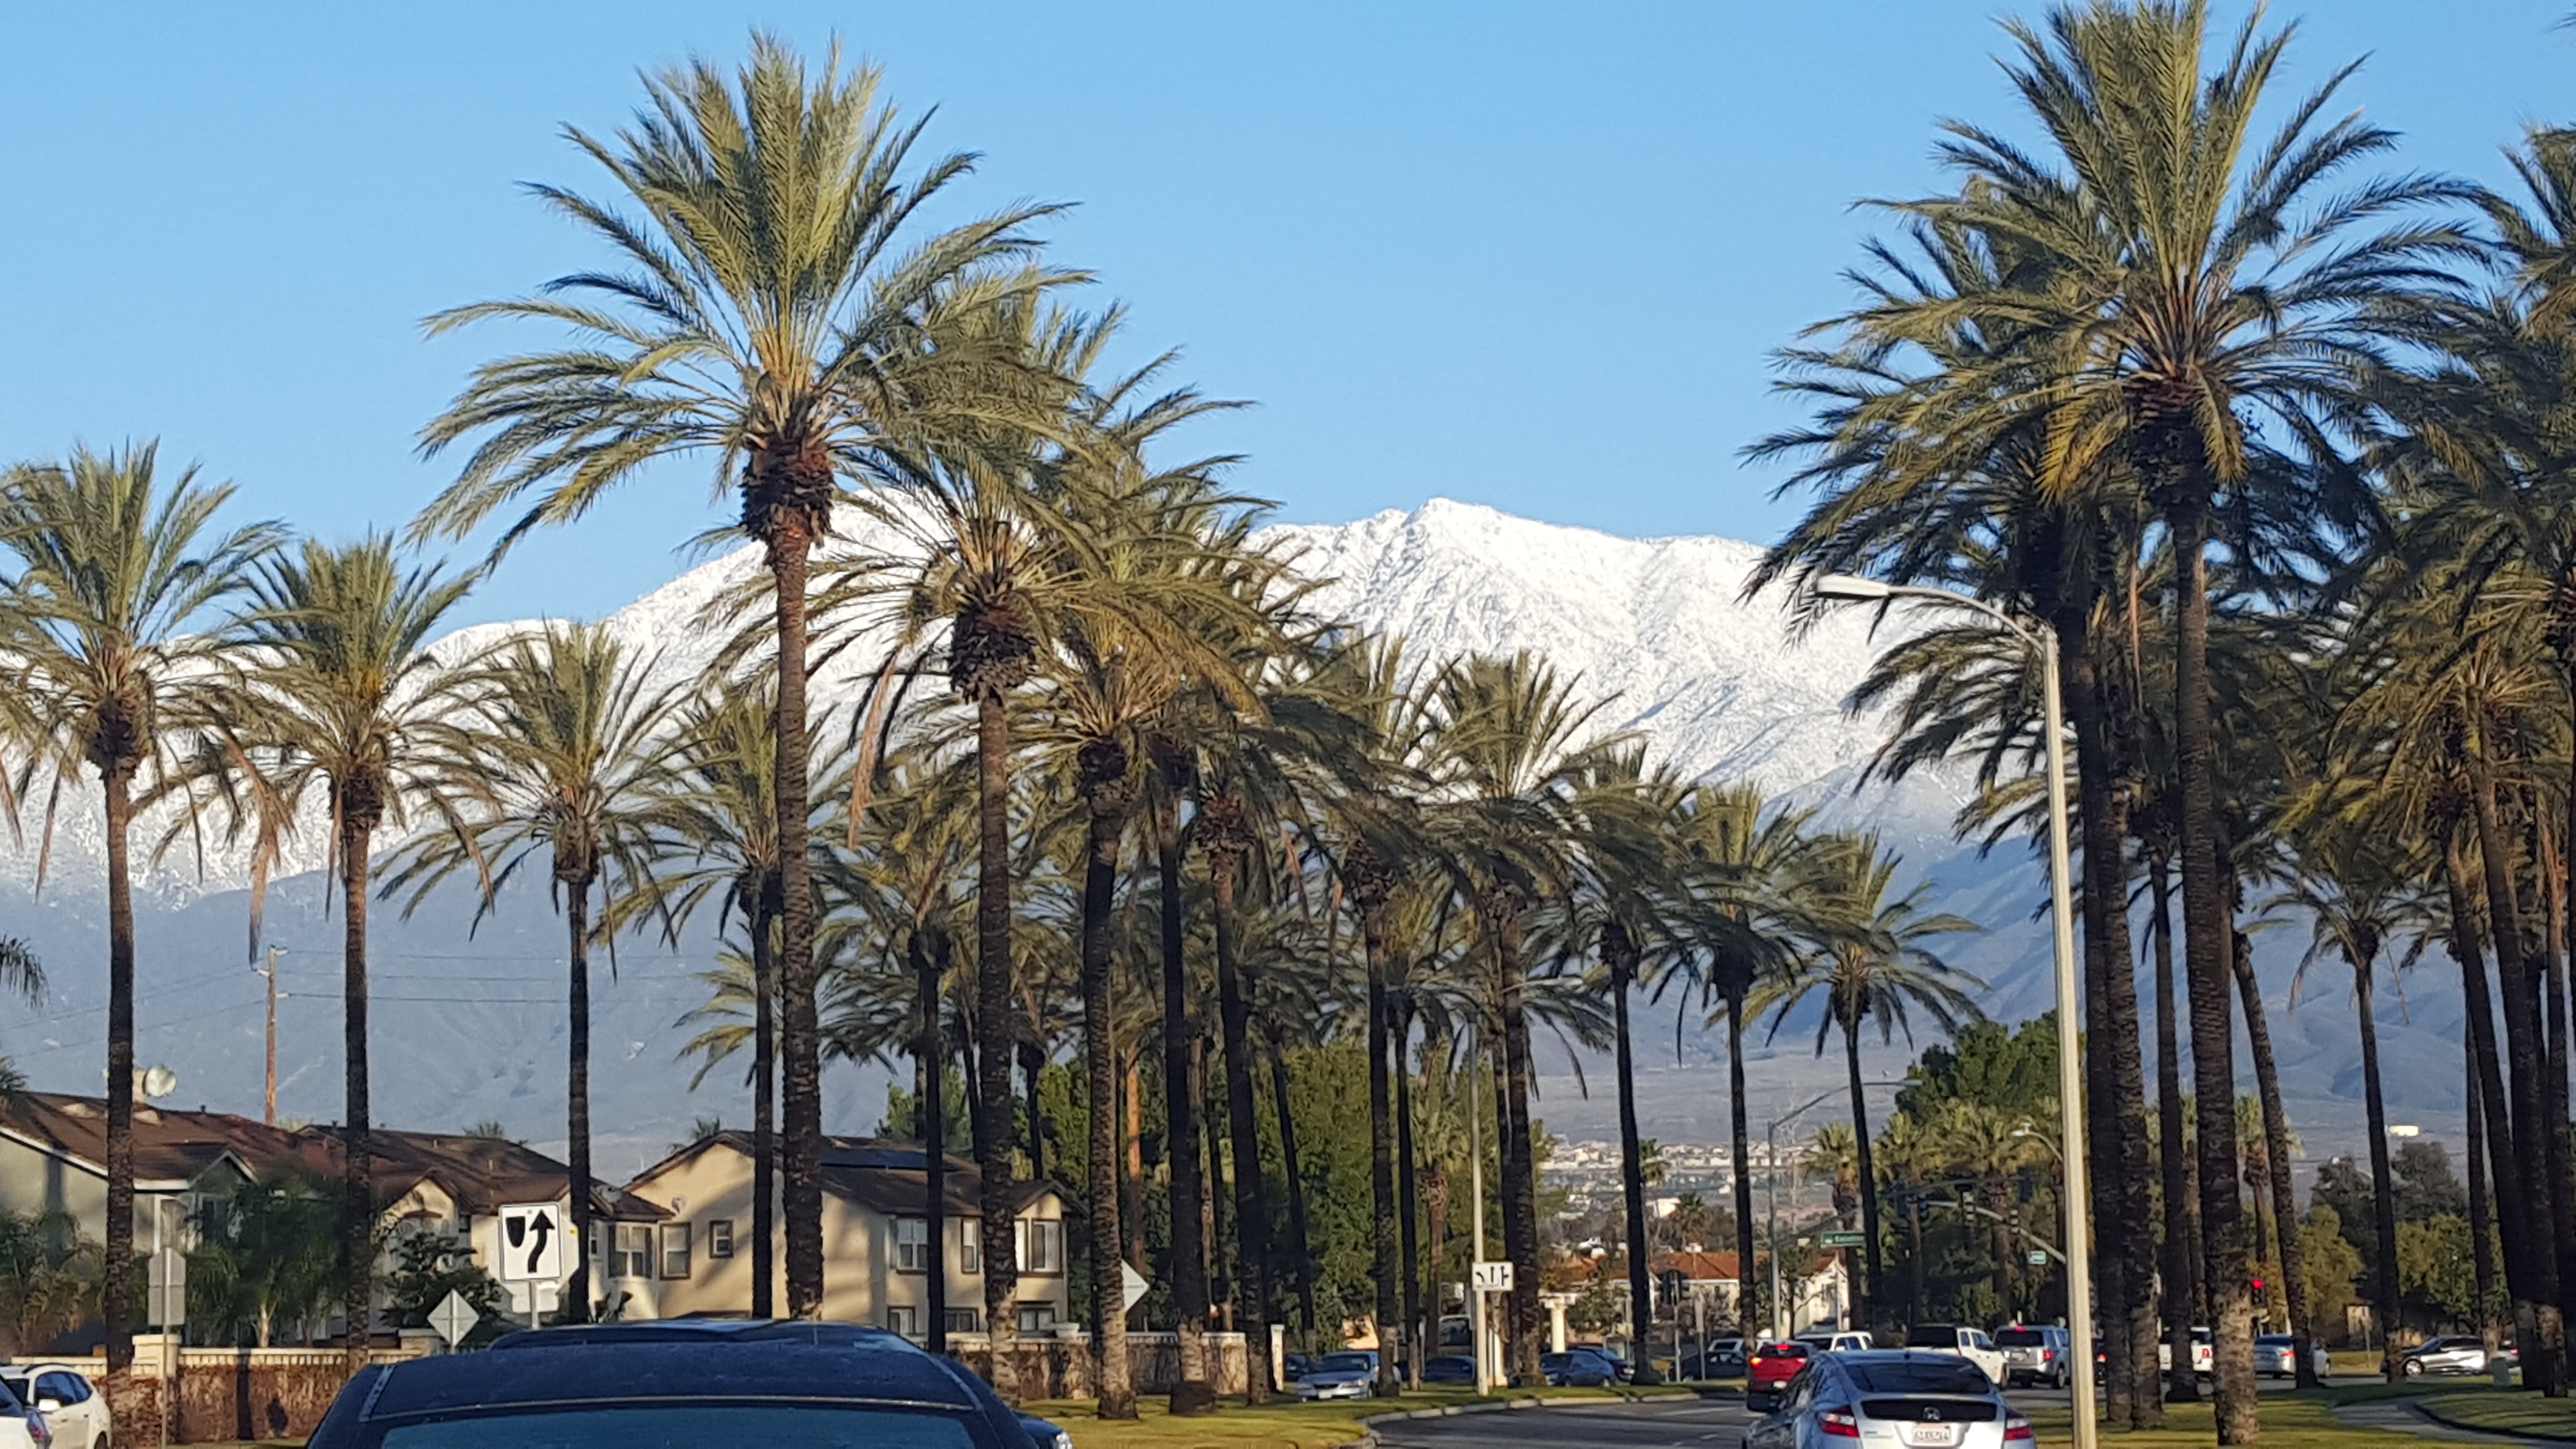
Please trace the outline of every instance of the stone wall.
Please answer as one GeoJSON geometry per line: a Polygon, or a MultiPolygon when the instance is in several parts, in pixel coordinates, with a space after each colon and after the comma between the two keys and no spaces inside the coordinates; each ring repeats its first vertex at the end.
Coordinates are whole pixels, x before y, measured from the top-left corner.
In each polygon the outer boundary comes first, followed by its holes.
{"type": "MultiPolygon", "coordinates": [[[[344,1358],[336,1349],[181,1349],[175,1387],[165,1414],[164,1393],[172,1385],[159,1354],[140,1351],[128,1402],[119,1405],[114,1433],[117,1449],[159,1449],[162,1445],[303,1438],[311,1433],[348,1377],[344,1358]]],[[[102,1359],[59,1360],[89,1376],[105,1392],[105,1365],[102,1359]]],[[[378,1363],[410,1357],[410,1353],[377,1351],[378,1363]]]]}

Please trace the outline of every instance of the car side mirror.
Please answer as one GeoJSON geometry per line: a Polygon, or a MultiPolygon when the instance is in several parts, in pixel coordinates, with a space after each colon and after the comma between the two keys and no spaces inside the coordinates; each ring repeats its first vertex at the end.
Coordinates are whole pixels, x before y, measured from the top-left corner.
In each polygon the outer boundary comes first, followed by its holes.
{"type": "Polygon", "coordinates": [[[58,1399],[48,1397],[37,1399],[35,1407],[39,1413],[52,1413],[59,1412],[65,1405],[58,1399]]]}

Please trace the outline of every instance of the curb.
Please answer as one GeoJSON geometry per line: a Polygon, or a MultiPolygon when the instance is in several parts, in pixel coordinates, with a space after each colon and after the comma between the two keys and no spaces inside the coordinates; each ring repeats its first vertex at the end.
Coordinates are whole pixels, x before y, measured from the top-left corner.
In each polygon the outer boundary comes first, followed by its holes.
{"type": "Polygon", "coordinates": [[[2576,1433],[2557,1432],[2529,1429],[2501,1429],[2454,1418],[2437,1411],[2422,1398],[2410,1398],[2398,1401],[2425,1419],[2448,1428],[2487,1436],[2498,1439],[2519,1439],[2569,1443],[2576,1443],[2576,1433]]]}

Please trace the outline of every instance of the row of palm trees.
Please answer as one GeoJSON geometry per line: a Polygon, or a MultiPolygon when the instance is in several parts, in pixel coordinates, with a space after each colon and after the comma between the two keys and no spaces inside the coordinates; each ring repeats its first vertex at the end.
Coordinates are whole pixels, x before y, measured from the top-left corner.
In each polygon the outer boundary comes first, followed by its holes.
{"type": "MultiPolygon", "coordinates": [[[[2051,631],[2076,750],[2095,1223],[2148,1223],[2161,1182],[2162,1233],[2102,1232],[2098,1286],[2115,1423],[2157,1422],[2159,1309],[2183,1397],[2192,1303],[2214,1312],[2220,1442],[2255,1438],[2247,1212],[2239,1181],[2237,1042],[2251,1048],[2267,1198],[2291,1222],[2289,1133],[2244,926],[2272,901],[2313,928],[2311,957],[2352,971],[2377,1183],[2381,1303],[2395,1303],[2394,1236],[2372,992],[2378,973],[2438,942],[2461,966],[2471,1140],[2493,1182],[2528,1383],[2563,1393],[2576,1212],[2565,1131],[2570,717],[2576,712],[2576,519],[2565,414],[2576,136],[2539,128],[2512,154],[2522,198],[2431,175],[2378,171],[2395,135],[2335,107],[2350,66],[2301,97],[2271,94],[2290,34],[2252,20],[2212,54],[2198,0],[2084,0],[2007,27],[2021,115],[2011,130],[1952,121],[1939,144],[1957,190],[1883,205],[1899,234],[1872,248],[1861,304],[1785,354],[1786,384],[1813,416],[1755,451],[1794,462],[1815,506],[1766,560],[1758,582],[1794,584],[1841,571],[1975,595],[2051,631]],[[2131,930],[2142,899],[2156,1012],[2157,1130],[2150,1129],[2131,930]]],[[[1888,772],[1961,759],[1983,788],[1960,826],[1998,840],[2035,829],[2041,669],[2022,644],[1937,612],[1885,657],[1862,696],[1895,708],[1888,772]]],[[[2296,1233],[2280,1234],[2293,1331],[2307,1337],[2296,1233]]]]}

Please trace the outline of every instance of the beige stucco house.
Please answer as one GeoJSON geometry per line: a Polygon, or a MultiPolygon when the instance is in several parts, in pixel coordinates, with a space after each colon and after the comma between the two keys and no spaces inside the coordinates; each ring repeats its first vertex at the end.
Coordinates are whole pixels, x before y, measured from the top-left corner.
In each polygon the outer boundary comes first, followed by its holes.
{"type": "MultiPolygon", "coordinates": [[[[946,1170],[942,1231],[935,1255],[929,1242],[924,1157],[919,1144],[857,1138],[827,1137],[823,1155],[825,1274],[824,1319],[880,1325],[918,1338],[926,1329],[929,1272],[944,1272],[949,1331],[984,1330],[978,1170],[951,1156],[946,1170]]],[[[651,1311],[661,1316],[748,1313],[751,1301],[752,1142],[747,1134],[727,1130],[683,1148],[628,1183],[626,1192],[668,1210],[669,1219],[655,1224],[619,1224],[609,1248],[619,1284],[649,1278],[651,1311]]],[[[1064,1197],[1056,1184],[1024,1184],[1019,1205],[1017,1326],[1022,1332],[1044,1332],[1072,1319],[1065,1274],[1064,1197]]],[[[776,1235],[774,1302],[784,1305],[783,1226],[776,1235]]]]}

